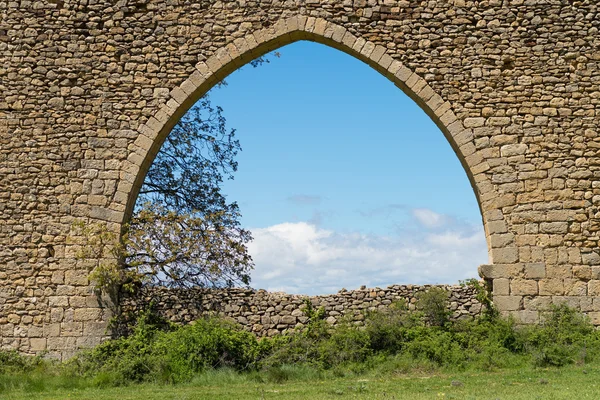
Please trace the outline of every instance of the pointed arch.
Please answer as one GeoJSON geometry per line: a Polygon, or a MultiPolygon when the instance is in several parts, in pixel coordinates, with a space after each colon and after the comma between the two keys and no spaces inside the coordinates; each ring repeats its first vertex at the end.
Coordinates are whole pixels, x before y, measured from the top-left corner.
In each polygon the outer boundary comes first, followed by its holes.
{"type": "MultiPolygon", "coordinates": [[[[236,39],[219,49],[205,61],[199,62],[194,71],[183,83],[171,90],[169,98],[156,114],[138,128],[138,137],[128,150],[130,151],[114,200],[121,211],[121,223],[126,222],[130,217],[141,186],[152,163],[167,136],[178,121],[197,101],[226,76],[258,57],[291,43],[301,40],[314,41],[340,50],[366,63],[389,79],[424,110],[444,134],[465,170],[475,193],[481,211],[488,248],[489,264],[493,263],[495,255],[515,248],[506,249],[506,243],[514,243],[514,234],[506,232],[506,225],[500,207],[495,206],[499,197],[485,173],[490,167],[474,146],[472,129],[465,127],[463,123],[455,114],[450,103],[433,90],[427,81],[390,55],[385,47],[355,35],[345,28],[321,18],[296,16],[279,21],[271,27],[258,30],[236,39]],[[503,246],[494,246],[495,233],[501,233],[503,246]]],[[[504,263],[506,258],[503,253],[500,257],[504,263]]]]}

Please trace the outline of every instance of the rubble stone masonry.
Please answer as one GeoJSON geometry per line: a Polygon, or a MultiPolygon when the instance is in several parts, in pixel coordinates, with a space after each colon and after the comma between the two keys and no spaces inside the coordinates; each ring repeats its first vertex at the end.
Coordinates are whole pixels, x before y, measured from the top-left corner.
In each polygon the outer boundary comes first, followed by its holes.
{"type": "MultiPolygon", "coordinates": [[[[170,129],[195,101],[231,72],[261,54],[299,40],[311,40],[337,48],[371,65],[417,102],[436,123],[453,148],[471,182],[480,207],[490,255],[489,265],[480,267],[481,275],[492,282],[496,304],[502,311],[526,322],[538,321],[538,310],[553,302],[565,301],[587,313],[600,325],[600,114],[600,18],[597,0],[158,0],[0,0],[0,346],[30,353],[48,351],[51,356],[66,357],[81,346],[92,346],[105,338],[110,309],[93,292],[86,277],[100,260],[76,258],[81,242],[71,227],[75,219],[90,223],[104,222],[116,233],[128,218],[144,176],[170,129]]],[[[360,91],[360,78],[347,83],[360,91]]]]}
{"type": "MultiPolygon", "coordinates": [[[[316,311],[322,307],[326,313],[322,316],[329,324],[334,326],[343,321],[361,325],[370,311],[389,309],[394,303],[411,310],[415,310],[419,294],[427,291],[433,286],[425,285],[392,285],[386,288],[365,288],[349,291],[343,290],[335,294],[315,296],[294,295],[278,292],[268,292],[264,290],[244,289],[188,289],[146,288],[138,295],[122,297],[121,306],[124,315],[136,315],[141,311],[150,309],[158,314],[175,323],[186,324],[204,316],[215,315],[227,318],[236,322],[259,337],[274,336],[304,327],[308,320],[305,310],[306,306],[305,302],[310,301],[316,311]]],[[[470,287],[455,285],[433,285],[448,291],[448,306],[453,320],[470,319],[481,314],[483,306],[476,300],[476,291],[470,287]]]]}

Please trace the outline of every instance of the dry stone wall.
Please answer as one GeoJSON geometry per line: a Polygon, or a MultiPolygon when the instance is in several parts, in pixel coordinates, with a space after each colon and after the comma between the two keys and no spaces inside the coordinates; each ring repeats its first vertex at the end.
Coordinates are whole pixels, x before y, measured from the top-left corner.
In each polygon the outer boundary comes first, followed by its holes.
{"type": "MultiPolygon", "coordinates": [[[[56,357],[69,356],[77,347],[94,345],[105,338],[109,309],[96,297],[86,277],[100,260],[77,260],[81,240],[72,230],[72,222],[104,223],[116,233],[127,220],[148,167],[171,128],[186,110],[222,78],[254,57],[298,40],[312,40],[337,48],[371,65],[416,101],[438,125],[464,167],[480,204],[491,264],[481,268],[481,275],[492,282],[497,306],[504,312],[529,323],[539,320],[539,309],[564,300],[588,313],[600,325],[600,67],[600,18],[597,0],[175,0],[0,0],[0,266],[0,346],[32,353],[47,351],[56,357]]],[[[348,83],[360,90],[360,78],[348,83]]]]}
{"type": "MultiPolygon", "coordinates": [[[[324,318],[330,325],[336,325],[343,319],[361,325],[369,311],[382,310],[397,302],[405,303],[409,310],[414,310],[419,293],[429,290],[433,286],[401,285],[393,285],[386,288],[363,288],[351,291],[341,291],[336,294],[316,296],[293,295],[284,293],[249,289],[187,289],[147,288],[134,297],[129,296],[122,298],[121,307],[124,315],[134,315],[138,312],[150,308],[158,314],[173,322],[184,324],[189,323],[203,316],[217,315],[229,318],[260,337],[273,336],[298,328],[303,328],[309,319],[303,311],[307,299],[316,308],[324,307],[325,313],[324,318]]],[[[449,292],[448,305],[454,319],[463,319],[472,318],[481,314],[482,306],[476,299],[476,293],[474,289],[464,286],[436,285],[449,292]]]]}

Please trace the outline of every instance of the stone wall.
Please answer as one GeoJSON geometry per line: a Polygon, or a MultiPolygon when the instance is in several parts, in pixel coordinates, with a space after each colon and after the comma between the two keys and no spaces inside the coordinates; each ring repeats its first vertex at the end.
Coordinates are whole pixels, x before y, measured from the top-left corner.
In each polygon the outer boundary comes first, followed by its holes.
{"type": "MultiPolygon", "coordinates": [[[[257,56],[299,40],[313,40],[338,49],[369,64],[416,101],[434,121],[453,148],[471,182],[481,210],[491,264],[480,271],[492,284],[499,309],[524,321],[537,322],[540,308],[561,300],[588,311],[596,324],[600,324],[600,11],[597,0],[190,0],[0,0],[0,257],[0,346],[32,353],[47,351],[59,357],[103,340],[110,312],[98,301],[86,278],[99,260],[77,260],[81,240],[72,231],[72,222],[103,223],[116,233],[129,216],[146,173],[168,132],[189,107],[225,76],[257,56]]],[[[351,82],[360,94],[359,79],[351,82]]]]}
{"type": "MultiPolygon", "coordinates": [[[[385,308],[397,300],[405,301],[410,310],[414,310],[418,294],[429,289],[431,285],[393,285],[386,288],[363,288],[351,291],[341,291],[335,294],[316,296],[293,295],[279,292],[268,292],[263,290],[243,289],[183,289],[151,288],[145,289],[135,297],[127,296],[122,299],[121,305],[123,313],[127,315],[144,309],[152,303],[154,311],[173,322],[186,324],[205,315],[218,315],[230,318],[258,336],[273,336],[304,325],[308,319],[302,311],[307,298],[316,308],[324,306],[326,322],[335,326],[343,317],[361,325],[366,312],[385,308]]],[[[448,307],[452,312],[452,319],[471,318],[480,314],[482,306],[476,299],[476,292],[470,287],[443,285],[436,286],[449,291],[448,307]]]]}

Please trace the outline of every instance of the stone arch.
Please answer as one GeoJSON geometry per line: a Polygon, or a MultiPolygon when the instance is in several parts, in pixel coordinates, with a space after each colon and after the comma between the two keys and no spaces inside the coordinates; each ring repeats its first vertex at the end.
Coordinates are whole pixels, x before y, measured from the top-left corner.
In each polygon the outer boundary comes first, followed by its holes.
{"type": "Polygon", "coordinates": [[[314,40],[341,50],[365,62],[396,83],[434,119],[462,161],[478,198],[493,264],[481,268],[481,273],[493,283],[494,301],[499,310],[523,322],[535,323],[548,305],[566,302],[589,315],[594,325],[600,325],[600,191],[599,108],[600,56],[594,19],[586,18],[597,12],[597,1],[494,2],[324,1],[247,2],[223,1],[182,2],[157,0],[148,2],[102,1],[88,5],[90,19],[82,22],[77,2],[13,3],[2,16],[8,29],[0,37],[0,78],[4,91],[0,103],[0,329],[1,347],[65,357],[80,347],[89,347],[105,339],[109,313],[89,284],[89,272],[98,261],[77,259],[78,238],[71,237],[73,220],[104,223],[116,233],[128,217],[145,173],[162,141],[181,115],[220,79],[255,56],[300,39],[314,40]],[[542,37],[530,34],[540,30],[556,33],[542,37]]]}
{"type": "MultiPolygon", "coordinates": [[[[446,101],[430,87],[427,81],[388,54],[385,47],[356,36],[342,26],[314,17],[296,16],[280,20],[271,27],[256,31],[223,46],[205,61],[199,62],[190,77],[170,92],[170,97],[157,113],[138,129],[139,136],[130,149],[126,178],[119,185],[116,198],[124,210],[120,223],[125,223],[130,216],[140,188],[147,172],[162,144],[174,126],[190,107],[215,85],[231,73],[254,59],[283,46],[301,40],[307,40],[321,43],[342,51],[366,63],[385,76],[420,106],[442,131],[464,168],[475,193],[482,217],[488,249],[489,263],[493,263],[495,253],[506,250],[494,244],[494,236],[489,229],[489,223],[506,226],[500,209],[486,213],[483,203],[499,197],[485,173],[489,168],[488,164],[476,151],[473,141],[473,131],[457,118],[450,103],[446,101]]],[[[515,236],[511,233],[504,233],[503,242],[513,242],[515,236]]]]}

